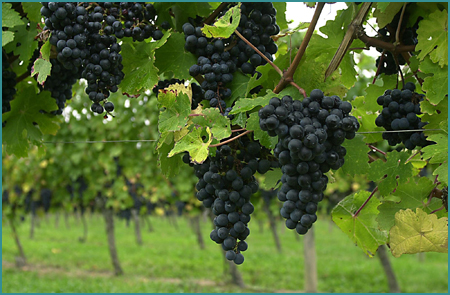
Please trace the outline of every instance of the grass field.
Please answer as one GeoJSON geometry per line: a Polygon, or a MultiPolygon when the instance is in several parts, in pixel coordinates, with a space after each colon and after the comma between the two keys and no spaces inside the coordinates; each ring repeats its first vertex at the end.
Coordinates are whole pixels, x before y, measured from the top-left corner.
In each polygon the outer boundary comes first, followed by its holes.
{"type": "MultiPolygon", "coordinates": [[[[14,262],[17,251],[8,223],[4,220],[2,230],[2,292],[99,292],[103,293],[116,292],[130,293],[139,292],[285,292],[302,292],[304,288],[304,263],[302,238],[297,240],[292,231],[283,229],[284,225],[280,222],[278,229],[284,253],[278,254],[267,222],[261,229],[255,219],[250,222],[251,233],[247,240],[250,248],[244,254],[246,262],[238,267],[247,286],[243,290],[229,283],[230,277],[219,246],[209,239],[211,223],[206,221],[201,224],[206,248],[201,250],[186,218],[177,218],[178,230],[165,218],[152,217],[154,232],[149,232],[146,226],[141,229],[144,245],[138,246],[135,241],[133,223],[128,228],[123,220],[115,219],[116,243],[119,257],[125,274],[119,277],[114,277],[108,250],[104,222],[100,215],[88,216],[89,235],[86,243],[79,243],[78,238],[82,233],[81,221],[71,216],[68,229],[61,216],[58,228],[55,228],[55,216],[41,220],[39,228],[35,229],[34,240],[29,239],[29,216],[18,230],[29,264],[21,269],[16,268],[14,262]]],[[[327,217],[323,216],[314,224],[317,258],[319,292],[343,292],[347,293],[366,292],[388,292],[387,281],[378,257],[369,258],[357,247],[335,226],[330,227],[327,217]]],[[[448,292],[448,254],[426,253],[421,259],[416,255],[404,255],[396,259],[389,255],[402,291],[419,293],[448,292]]]]}

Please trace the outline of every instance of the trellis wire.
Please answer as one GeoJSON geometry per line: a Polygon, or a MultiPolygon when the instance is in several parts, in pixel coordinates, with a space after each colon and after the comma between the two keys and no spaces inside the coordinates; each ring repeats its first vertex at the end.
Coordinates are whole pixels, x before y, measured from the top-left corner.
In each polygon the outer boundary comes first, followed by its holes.
{"type": "MultiPolygon", "coordinates": [[[[88,144],[99,143],[130,143],[151,142],[155,142],[159,140],[146,140],[142,139],[144,140],[122,140],[100,141],[49,141],[42,142],[45,144],[59,144],[57,143],[66,144],[88,143],[90,143],[88,144]]],[[[388,131],[372,131],[360,132],[356,132],[356,134],[367,134],[388,133],[394,133],[409,132],[430,131],[443,131],[440,129],[419,129],[415,130],[410,130],[388,131]]]]}

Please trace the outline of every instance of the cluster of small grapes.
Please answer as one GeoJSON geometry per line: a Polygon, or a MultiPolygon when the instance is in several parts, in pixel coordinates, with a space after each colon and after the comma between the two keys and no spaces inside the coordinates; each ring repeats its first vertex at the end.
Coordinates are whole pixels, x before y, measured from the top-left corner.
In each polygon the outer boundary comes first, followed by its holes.
{"type": "Polygon", "coordinates": [[[281,100],[274,96],[267,106],[260,109],[259,113],[261,129],[273,137],[278,136],[278,142],[274,150],[274,154],[279,160],[283,175],[281,179],[282,185],[278,192],[278,199],[284,203],[280,213],[286,220],[286,227],[290,229],[296,229],[298,234],[305,234],[317,219],[316,213],[318,204],[324,197],[323,192],[327,185],[328,179],[325,173],[332,169],[337,171],[344,163],[344,158],[347,150],[341,145],[345,139],[351,139],[355,137],[355,132],[360,128],[357,119],[349,114],[352,108],[349,102],[343,101],[337,96],[325,96],[321,90],[315,89],[302,101],[294,100],[289,96],[284,96],[281,100]]]}
{"type": "MultiPolygon", "coordinates": [[[[56,47],[57,54],[56,59],[52,64],[60,66],[56,71],[51,70],[50,83],[43,88],[52,92],[52,96],[56,99],[59,109],[56,113],[61,114],[67,99],[72,98],[71,87],[79,78],[86,78],[88,85],[85,91],[93,103],[91,107],[92,111],[101,114],[114,111],[114,106],[112,102],[105,102],[112,92],[116,92],[120,83],[124,78],[122,61],[121,48],[116,38],[132,37],[134,41],[142,41],[149,38],[160,40],[164,34],[156,26],[156,11],[152,4],[146,4],[142,2],[100,2],[96,3],[88,2],[42,2],[41,14],[45,17],[45,25],[44,30],[51,30],[50,43],[56,47]],[[70,81],[63,81],[59,84],[60,75],[70,77],[70,81]],[[63,88],[60,84],[65,84],[63,88]]],[[[170,28],[170,23],[166,22],[160,26],[166,29],[170,28]]]]}
{"type": "Polygon", "coordinates": [[[244,257],[241,252],[247,250],[248,244],[244,241],[250,233],[248,226],[254,207],[250,201],[251,195],[257,192],[259,186],[254,176],[256,172],[264,174],[272,167],[278,167],[278,163],[266,148],[262,148],[258,142],[254,142],[248,137],[242,137],[228,144],[217,148],[216,157],[209,157],[203,164],[195,165],[190,162],[189,155],[185,154],[183,158],[184,162],[194,167],[195,175],[200,179],[196,185],[197,192],[196,197],[201,201],[205,207],[210,208],[215,216],[214,223],[216,227],[210,234],[211,239],[222,246],[226,253],[226,258],[238,264],[243,263],[244,257]]]}
{"type": "MultiPolygon", "coordinates": [[[[421,114],[420,103],[424,97],[424,95],[415,92],[415,85],[411,82],[407,82],[402,90],[396,89],[385,91],[384,95],[378,97],[377,102],[383,108],[380,114],[376,119],[375,122],[378,127],[382,127],[388,131],[416,130],[421,129],[428,123],[420,121],[422,119],[417,116],[421,114]]],[[[390,132],[388,133],[383,133],[383,139],[388,140],[389,146],[394,146],[402,142],[408,150],[412,150],[417,146],[423,147],[433,143],[427,140],[423,132],[390,132]]]]}
{"type": "MultiPolygon", "coordinates": [[[[195,83],[191,83],[192,95],[192,101],[191,108],[192,110],[196,109],[201,101],[203,100],[205,91],[197,84],[195,83]]],[[[183,84],[183,86],[185,82],[184,80],[174,79],[166,80],[162,80],[158,81],[157,85],[154,86],[153,91],[157,98],[160,91],[161,90],[163,90],[171,85],[178,84],[183,84]]]]}
{"type": "MultiPolygon", "coordinates": [[[[397,54],[397,63],[395,60],[394,56],[391,52],[387,51],[384,55],[377,58],[376,61],[376,66],[380,68],[380,74],[392,75],[398,73],[400,65],[405,65],[406,62],[402,54],[397,54]],[[380,67],[380,62],[383,64],[380,67]]],[[[400,30],[401,29],[400,33],[401,39],[400,41],[402,45],[415,45],[418,43],[416,30],[418,29],[418,24],[422,17],[419,17],[414,25],[411,27],[405,28],[408,17],[408,13],[406,12],[403,17],[400,30]]],[[[378,34],[380,39],[386,42],[392,43],[396,41],[395,39],[397,27],[398,27],[401,14],[400,10],[395,16],[391,23],[384,27],[378,30],[378,34]]],[[[378,47],[375,49],[379,52],[383,52],[383,49],[378,47]]]]}
{"type": "MultiPolygon", "coordinates": [[[[99,6],[103,8],[107,16],[105,19],[106,24],[103,29],[104,34],[109,35],[114,35],[120,39],[124,37],[132,37],[134,41],[143,41],[146,39],[152,38],[155,40],[160,40],[163,36],[163,32],[156,25],[156,20],[157,12],[152,4],[146,4],[143,2],[98,2],[99,6]],[[122,26],[122,21],[124,22],[122,26]]],[[[161,28],[167,31],[170,27],[170,23],[166,21],[161,24],[161,28]]]]}
{"type": "MultiPolygon", "coordinates": [[[[14,99],[14,96],[16,92],[16,73],[12,71],[6,55],[3,52],[2,57],[2,114],[11,110],[10,102],[14,99]]],[[[3,122],[3,128],[5,125],[3,122]]]]}
{"type": "MultiPolygon", "coordinates": [[[[222,113],[229,113],[231,109],[226,106],[225,100],[231,96],[231,90],[225,86],[233,81],[233,74],[239,67],[244,74],[254,74],[256,67],[266,64],[266,60],[262,58],[259,54],[235,34],[226,39],[206,38],[203,34],[200,26],[195,26],[186,22],[183,26],[183,31],[185,35],[185,49],[197,55],[198,57],[197,64],[193,65],[189,70],[190,75],[194,77],[203,75],[204,80],[200,86],[205,90],[204,99],[209,101],[210,107],[219,108],[222,113]]],[[[262,3],[241,3],[241,20],[237,30],[240,33],[270,60],[273,60],[272,55],[276,53],[278,49],[271,36],[279,33],[280,29],[276,22],[276,10],[270,2],[262,3]]],[[[226,9],[220,13],[225,14],[226,9]]]]}

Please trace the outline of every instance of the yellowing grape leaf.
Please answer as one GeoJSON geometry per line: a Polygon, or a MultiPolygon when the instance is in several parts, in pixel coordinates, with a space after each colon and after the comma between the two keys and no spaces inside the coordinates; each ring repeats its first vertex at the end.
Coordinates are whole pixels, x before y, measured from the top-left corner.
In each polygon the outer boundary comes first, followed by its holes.
{"type": "Polygon", "coordinates": [[[202,116],[192,117],[191,119],[193,123],[202,127],[209,127],[214,138],[220,141],[220,140],[228,137],[231,135],[231,131],[230,120],[226,117],[221,114],[218,108],[207,108],[202,111],[202,116]]]}
{"type": "Polygon", "coordinates": [[[169,153],[168,157],[172,157],[174,155],[185,151],[189,152],[191,158],[191,162],[199,164],[204,162],[208,156],[209,152],[209,146],[213,139],[210,129],[206,126],[206,131],[208,138],[205,143],[202,139],[202,134],[203,128],[198,128],[194,127],[190,132],[183,137],[180,141],[176,142],[174,147],[169,153]]]}
{"type": "Polygon", "coordinates": [[[432,13],[431,13],[424,19],[420,21],[417,33],[418,44],[416,46],[416,50],[420,52],[418,56],[421,61],[429,54],[431,59],[434,63],[438,63],[442,67],[448,64],[448,13],[446,10],[440,11],[438,10],[432,13]]]}
{"type": "Polygon", "coordinates": [[[226,12],[225,15],[218,19],[212,26],[205,24],[202,31],[206,37],[211,38],[226,38],[230,37],[238,26],[240,21],[240,3],[233,7],[226,12]]]}
{"type": "Polygon", "coordinates": [[[352,241],[358,245],[367,255],[372,257],[375,253],[380,245],[387,243],[387,233],[379,230],[376,218],[379,212],[377,208],[381,202],[373,196],[357,216],[354,215],[357,211],[368,198],[370,196],[370,192],[364,191],[359,192],[348,196],[340,202],[338,204],[332,211],[332,219],[344,233],[348,235],[352,241]]]}
{"type": "Polygon", "coordinates": [[[401,210],[395,214],[395,225],[390,231],[390,248],[394,257],[399,257],[403,254],[412,254],[422,252],[431,252],[448,253],[448,217],[443,217],[439,219],[433,214],[428,214],[417,207],[416,212],[409,209],[405,210],[401,210]]]}

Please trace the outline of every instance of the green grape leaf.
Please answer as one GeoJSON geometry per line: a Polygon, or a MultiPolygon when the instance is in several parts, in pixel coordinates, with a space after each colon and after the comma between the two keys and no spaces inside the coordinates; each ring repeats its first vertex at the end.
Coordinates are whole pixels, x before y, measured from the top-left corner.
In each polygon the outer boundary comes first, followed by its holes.
{"type": "Polygon", "coordinates": [[[422,159],[429,159],[429,163],[434,163],[441,164],[433,171],[433,175],[438,175],[438,181],[444,184],[448,184],[448,134],[441,133],[437,134],[433,134],[428,136],[428,140],[436,142],[436,144],[429,145],[422,148],[422,159]]]}
{"type": "Polygon", "coordinates": [[[233,107],[232,112],[231,110],[230,114],[236,114],[250,111],[259,106],[262,107],[267,105],[272,97],[276,96],[276,94],[272,93],[271,95],[270,93],[263,97],[258,97],[253,99],[249,98],[243,98],[238,100],[233,107]]]}
{"type": "Polygon", "coordinates": [[[38,75],[37,81],[41,86],[45,82],[47,78],[50,74],[52,65],[49,61],[41,58],[38,58],[35,62],[32,68],[31,75],[32,76],[38,75]]]}
{"type": "Polygon", "coordinates": [[[379,212],[377,208],[381,202],[376,198],[372,197],[356,217],[355,214],[362,205],[370,196],[370,192],[364,191],[359,192],[348,196],[338,203],[336,207],[332,211],[332,219],[341,230],[350,237],[350,239],[360,247],[368,256],[372,257],[377,250],[379,245],[384,245],[387,241],[387,233],[379,230],[376,218],[379,212]]]}
{"type": "Polygon", "coordinates": [[[27,26],[23,25],[14,28],[12,31],[14,31],[14,37],[16,42],[9,43],[4,49],[8,52],[13,51],[15,55],[20,55],[20,60],[24,61],[22,66],[26,68],[27,65],[33,54],[34,50],[38,48],[38,41],[34,39],[37,34],[36,23],[31,23],[31,25],[27,30],[27,26]],[[20,46],[17,46],[17,42],[21,44],[20,46]]]}
{"type": "Polygon", "coordinates": [[[2,47],[6,45],[14,40],[14,32],[10,31],[2,31],[2,47]]]}
{"type": "Polygon", "coordinates": [[[443,203],[436,199],[429,204],[426,203],[431,192],[435,186],[431,180],[425,177],[420,177],[417,182],[412,178],[407,182],[400,184],[395,191],[385,198],[388,199],[378,206],[379,213],[378,218],[379,228],[385,230],[389,230],[395,225],[395,213],[401,210],[419,208],[428,212],[429,213],[443,205],[441,204],[443,203]],[[399,199],[399,202],[395,201],[399,199]]]}
{"type": "Polygon", "coordinates": [[[202,133],[203,129],[194,127],[190,132],[183,137],[180,141],[176,142],[174,148],[170,152],[168,156],[171,157],[176,154],[186,151],[189,152],[190,157],[192,163],[200,164],[204,162],[208,156],[209,152],[209,146],[213,139],[210,129],[206,126],[206,130],[208,137],[208,139],[205,143],[202,139],[202,133]]]}
{"type": "Polygon", "coordinates": [[[358,134],[354,139],[350,140],[345,140],[342,146],[347,149],[347,153],[344,159],[345,160],[344,164],[341,169],[345,173],[353,177],[357,175],[363,175],[367,173],[370,167],[368,161],[368,153],[370,150],[363,140],[363,136],[358,134]]]}
{"type": "Polygon", "coordinates": [[[188,116],[191,112],[190,108],[191,104],[189,97],[187,94],[180,92],[176,93],[173,91],[169,90],[165,92],[161,92],[158,96],[158,101],[161,107],[166,108],[160,112],[158,123],[158,128],[160,133],[164,133],[168,131],[178,131],[185,127],[188,120],[188,116]]]}
{"type": "Polygon", "coordinates": [[[425,73],[429,73],[434,75],[425,78],[423,84],[423,89],[426,93],[426,97],[431,103],[435,105],[445,98],[448,93],[448,66],[440,67],[436,64],[432,62],[429,58],[425,58],[420,65],[420,70],[425,73]]]}
{"type": "Polygon", "coordinates": [[[235,72],[234,74],[233,72],[233,80],[230,84],[228,88],[233,89],[231,97],[226,101],[228,105],[232,105],[233,102],[239,98],[243,98],[247,97],[247,96],[251,89],[252,89],[257,86],[261,83],[260,81],[256,79],[256,73],[254,76],[250,77],[239,72],[235,72]]]}
{"type": "MultiPolygon", "coordinates": [[[[364,132],[383,131],[382,127],[376,127],[375,120],[378,115],[374,111],[366,110],[367,106],[366,102],[367,98],[360,96],[355,98],[352,102],[353,109],[351,114],[357,118],[360,125],[358,132],[364,132]]],[[[383,140],[381,134],[377,133],[369,133],[364,135],[364,141],[367,143],[371,143],[383,140]]]]}
{"type": "Polygon", "coordinates": [[[404,4],[403,2],[388,2],[384,3],[382,2],[378,2],[376,3],[377,7],[373,14],[373,16],[377,18],[377,21],[379,28],[382,28],[389,24],[393,19],[396,14],[401,10],[404,4]]]}
{"type": "Polygon", "coordinates": [[[280,168],[270,170],[264,174],[264,179],[260,184],[260,189],[267,190],[274,189],[281,184],[280,180],[283,174],[280,168]]]}
{"type": "Polygon", "coordinates": [[[13,27],[17,26],[24,25],[24,21],[22,21],[22,20],[19,13],[13,9],[12,8],[12,4],[10,3],[4,3],[3,1],[2,6],[2,27],[12,28],[13,27]]]}
{"type": "MultiPolygon", "coordinates": [[[[274,2],[272,3],[277,12],[277,16],[276,14],[277,19],[277,23],[280,28],[280,31],[282,31],[286,29],[288,29],[288,23],[286,19],[286,2],[274,2]]],[[[297,28],[295,31],[298,30],[297,28]]]]}
{"type": "Polygon", "coordinates": [[[434,63],[438,63],[442,67],[448,64],[448,14],[446,10],[440,11],[438,10],[432,13],[431,13],[424,19],[420,21],[419,27],[417,30],[417,35],[418,42],[416,46],[416,50],[419,51],[418,58],[422,60],[429,54],[431,59],[434,63]]]}
{"type": "Polygon", "coordinates": [[[125,76],[120,85],[123,92],[130,94],[137,94],[145,91],[146,90],[151,90],[158,81],[158,70],[154,64],[155,58],[154,54],[155,50],[163,45],[167,40],[170,33],[166,32],[162,39],[155,42],[140,42],[137,44],[127,42],[122,44],[121,54],[123,58],[124,67],[123,71],[125,76]]]}
{"type": "Polygon", "coordinates": [[[249,130],[253,130],[254,132],[254,139],[259,140],[260,144],[270,149],[276,148],[275,147],[278,141],[278,137],[270,137],[267,133],[267,132],[261,130],[260,128],[259,121],[259,117],[257,112],[253,112],[255,113],[251,113],[247,121],[247,124],[246,129],[249,130]]]}
{"type": "Polygon", "coordinates": [[[169,144],[163,143],[158,150],[158,165],[161,170],[162,173],[167,177],[171,177],[177,175],[179,171],[183,164],[182,159],[179,157],[169,157],[168,155],[171,150],[172,150],[173,146],[173,144],[169,144]]]}
{"type": "Polygon", "coordinates": [[[243,125],[244,127],[247,119],[247,115],[244,113],[240,113],[235,115],[234,116],[232,123],[233,125],[237,125],[242,127],[243,125]]]}
{"type": "Polygon", "coordinates": [[[221,139],[229,137],[231,135],[231,131],[230,120],[226,117],[221,114],[219,108],[208,108],[201,111],[204,116],[199,116],[191,118],[193,123],[202,127],[209,127],[211,131],[212,137],[220,141],[221,139]]]}
{"type": "MultiPolygon", "coordinates": [[[[207,16],[211,14],[215,8],[217,8],[220,2],[194,2],[196,3],[188,2],[179,2],[177,3],[171,3],[167,5],[170,6],[171,12],[175,15],[175,19],[176,27],[178,31],[182,32],[182,25],[187,22],[188,22],[191,17],[195,18],[196,15],[203,16],[207,16]]],[[[154,4],[156,9],[158,12],[158,21],[169,20],[173,18],[169,13],[162,15],[168,18],[159,20],[160,12],[156,5],[163,5],[166,3],[160,3],[158,2],[154,4]]],[[[168,12],[168,8],[166,11],[168,12]]]]}
{"type": "Polygon", "coordinates": [[[174,33],[173,32],[165,45],[156,50],[155,59],[156,57],[155,65],[159,70],[161,72],[172,72],[174,77],[178,79],[191,79],[188,69],[193,65],[197,63],[197,60],[193,54],[189,52],[185,51],[184,46],[185,41],[183,33],[178,33],[174,33]]]}
{"type": "Polygon", "coordinates": [[[42,58],[49,61],[50,59],[51,49],[51,45],[49,41],[47,40],[42,46],[40,50],[40,51],[42,58]]]}
{"type": "Polygon", "coordinates": [[[38,2],[20,2],[22,3],[22,7],[25,13],[27,13],[27,17],[31,22],[40,23],[41,21],[42,16],[41,15],[40,10],[42,6],[43,5],[38,2]]]}
{"type": "Polygon", "coordinates": [[[43,134],[55,134],[59,128],[60,119],[52,115],[44,114],[39,111],[42,110],[49,112],[58,109],[54,99],[51,97],[49,92],[42,92],[37,95],[35,86],[28,84],[22,83],[21,87],[19,87],[14,100],[11,101],[11,111],[2,115],[2,121],[6,122],[6,126],[2,128],[2,142],[4,147],[8,154],[14,154],[18,157],[26,157],[28,154],[29,142],[39,146],[42,145],[43,134]],[[37,123],[37,127],[32,123],[37,123]]]}
{"type": "Polygon", "coordinates": [[[240,3],[230,9],[220,18],[212,25],[205,24],[203,28],[201,29],[204,35],[208,38],[228,38],[231,36],[238,26],[240,21],[240,3]]]}
{"type": "Polygon", "coordinates": [[[387,161],[377,160],[370,164],[370,168],[368,172],[368,178],[374,181],[381,180],[378,184],[378,188],[381,195],[386,195],[392,192],[397,186],[399,184],[406,182],[409,177],[413,175],[413,165],[409,162],[405,164],[406,160],[410,157],[408,153],[404,153],[393,151],[387,154],[387,161]]]}
{"type": "Polygon", "coordinates": [[[443,217],[438,219],[436,215],[432,214],[428,214],[417,207],[416,212],[415,212],[410,209],[398,211],[395,215],[395,225],[390,231],[390,247],[393,257],[399,257],[403,254],[412,254],[422,252],[429,252],[448,253],[448,217],[443,217]]]}

